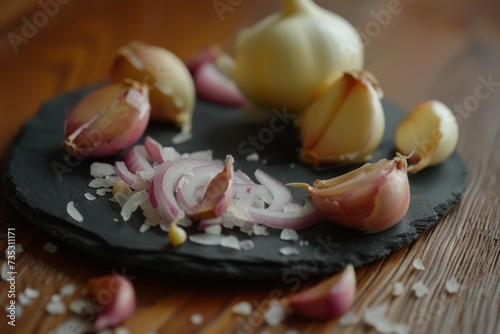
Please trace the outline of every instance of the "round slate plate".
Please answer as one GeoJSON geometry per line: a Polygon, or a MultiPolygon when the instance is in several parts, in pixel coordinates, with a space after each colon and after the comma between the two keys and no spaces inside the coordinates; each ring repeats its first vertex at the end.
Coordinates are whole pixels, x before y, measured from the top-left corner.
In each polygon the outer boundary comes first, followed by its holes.
{"type": "MultiPolygon", "coordinates": [[[[133,266],[180,275],[252,279],[280,279],[287,284],[299,278],[338,271],[348,263],[358,266],[382,257],[414,240],[433,225],[460,199],[466,184],[466,167],[456,152],[442,165],[430,168],[410,177],[411,195],[410,209],[402,221],[392,228],[377,234],[364,234],[339,227],[326,221],[299,232],[300,240],[307,240],[309,245],[303,246],[297,241],[284,241],[279,239],[280,231],[270,229],[270,236],[253,236],[255,248],[249,251],[240,251],[219,247],[202,246],[189,242],[176,249],[169,247],[165,233],[158,228],[153,228],[145,233],[138,233],[143,220],[141,212],[136,212],[128,222],[122,222],[118,205],[101,196],[93,201],[85,200],[85,192],[96,193],[87,184],[93,179],[89,174],[90,161],[64,161],[62,146],[65,113],[84,95],[97,87],[93,86],[57,97],[45,103],[36,116],[29,120],[13,144],[5,172],[5,181],[9,198],[23,215],[61,240],[94,255],[133,266]],[[73,200],[85,219],[81,224],[75,221],[67,214],[66,205],[73,200]],[[282,256],[278,250],[285,246],[294,246],[300,251],[300,255],[282,256]]],[[[350,170],[358,166],[316,171],[300,163],[297,157],[298,140],[293,125],[293,118],[284,109],[274,110],[270,119],[256,123],[249,123],[239,111],[198,101],[194,115],[193,139],[175,147],[180,153],[212,148],[215,158],[222,159],[228,154],[233,154],[238,167],[250,175],[259,167],[284,182],[298,181],[311,183],[318,178],[330,178],[350,170]],[[245,156],[255,150],[259,153],[261,161],[246,162],[245,156]]],[[[393,135],[396,125],[404,113],[388,103],[384,103],[386,115],[386,133],[380,148],[373,154],[373,161],[394,156],[393,135]]],[[[152,122],[146,132],[165,145],[169,145],[177,130],[171,126],[152,122]]],[[[236,230],[224,230],[225,234],[235,235],[241,240],[249,237],[236,230]]],[[[293,189],[294,196],[298,201],[306,196],[305,191],[293,189]]],[[[98,159],[111,164],[122,157],[118,156],[111,159],[98,159]]],[[[196,233],[196,228],[188,228],[188,233],[196,233]]]]}

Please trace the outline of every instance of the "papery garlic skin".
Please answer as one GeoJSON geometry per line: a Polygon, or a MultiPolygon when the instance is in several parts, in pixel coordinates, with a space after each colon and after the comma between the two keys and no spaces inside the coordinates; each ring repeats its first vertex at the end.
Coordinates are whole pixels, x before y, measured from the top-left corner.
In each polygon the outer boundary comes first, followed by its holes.
{"type": "Polygon", "coordinates": [[[300,117],[297,123],[300,129],[302,143],[301,158],[304,162],[315,166],[328,163],[354,163],[366,161],[371,153],[378,147],[383,137],[385,126],[385,118],[381,98],[383,94],[375,78],[368,72],[347,72],[329,87],[327,92],[316,100],[300,117]]]}
{"type": "Polygon", "coordinates": [[[339,78],[344,71],[358,70],[363,67],[364,50],[361,38],[354,27],[342,17],[321,8],[310,0],[282,0],[282,11],[269,16],[253,26],[242,31],[238,36],[233,77],[240,91],[254,104],[263,108],[271,108],[284,105],[292,112],[300,113],[335,80],[339,78]]]}
{"type": "Polygon", "coordinates": [[[81,99],[68,113],[65,124],[65,140],[64,145],[69,154],[75,154],[82,158],[110,156],[116,154],[135,143],[143,134],[149,121],[150,113],[150,105],[148,99],[148,87],[137,82],[129,81],[109,85],[92,92],[81,99]]]}
{"type": "Polygon", "coordinates": [[[317,208],[325,217],[333,222],[346,227],[357,229],[370,233],[375,233],[388,229],[400,221],[408,211],[410,202],[410,189],[407,174],[407,167],[406,158],[400,155],[392,160],[383,159],[376,163],[368,164],[346,174],[327,180],[318,180],[311,186],[300,183],[293,183],[288,185],[308,189],[313,202],[317,208]]]}
{"type": "Polygon", "coordinates": [[[133,42],[119,49],[118,54],[112,66],[110,73],[112,81],[116,82],[129,78],[143,83],[148,85],[150,89],[151,117],[156,120],[173,121],[185,132],[189,132],[191,128],[191,121],[195,103],[195,90],[193,80],[185,64],[175,55],[171,52],[161,47],[149,45],[138,42],[133,42]]]}
{"type": "Polygon", "coordinates": [[[395,141],[397,149],[402,153],[407,155],[411,155],[408,170],[411,173],[415,173],[429,166],[438,164],[446,160],[453,152],[457,146],[459,135],[458,123],[452,111],[445,105],[439,101],[435,100],[430,100],[418,104],[399,124],[396,130],[395,141]],[[414,160],[416,164],[411,164],[414,160]]]}

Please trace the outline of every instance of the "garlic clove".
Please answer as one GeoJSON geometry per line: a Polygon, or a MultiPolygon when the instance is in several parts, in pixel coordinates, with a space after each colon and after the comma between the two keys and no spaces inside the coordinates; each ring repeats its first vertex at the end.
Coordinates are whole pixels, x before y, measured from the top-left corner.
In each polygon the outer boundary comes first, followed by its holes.
{"type": "Polygon", "coordinates": [[[102,307],[96,317],[94,325],[97,330],[115,327],[123,323],[132,315],[135,310],[136,304],[136,298],[134,289],[132,284],[125,276],[117,275],[109,275],[96,278],[90,279],[87,285],[89,294],[98,305],[102,307]]]}
{"type": "Polygon", "coordinates": [[[238,36],[233,77],[239,89],[250,102],[262,108],[273,108],[285,106],[292,112],[299,113],[306,109],[328,86],[332,82],[341,77],[344,71],[359,70],[363,65],[364,50],[361,38],[354,27],[341,17],[319,7],[312,0],[282,0],[282,11],[265,18],[253,26],[242,31],[238,36]]]}
{"type": "Polygon", "coordinates": [[[132,81],[122,83],[116,83],[99,89],[87,95],[78,102],[68,114],[65,123],[65,140],[64,145],[66,150],[83,158],[109,156],[117,153],[135,143],[143,134],[148,124],[150,113],[150,106],[148,100],[148,86],[132,81]]]}
{"type": "Polygon", "coordinates": [[[233,177],[234,172],[233,170],[234,158],[230,155],[228,155],[225,164],[224,169],[212,179],[208,185],[202,201],[198,205],[196,214],[197,220],[203,220],[215,218],[223,214],[232,202],[234,196],[233,177]]]}
{"type": "Polygon", "coordinates": [[[304,291],[296,294],[290,297],[288,305],[292,311],[296,314],[315,319],[328,319],[336,317],[346,312],[352,305],[354,301],[356,289],[356,276],[352,265],[348,265],[343,272],[304,291]]]}
{"type": "Polygon", "coordinates": [[[398,154],[392,161],[384,159],[374,164],[367,164],[355,170],[341,176],[327,180],[317,180],[312,186],[302,183],[290,183],[289,186],[294,186],[308,190],[315,206],[329,220],[345,227],[358,229],[370,233],[375,233],[390,228],[401,220],[409,209],[410,197],[406,158],[398,154]]]}
{"type": "Polygon", "coordinates": [[[382,93],[376,81],[370,73],[366,72],[345,73],[343,77],[331,85],[328,91],[307,109],[301,116],[298,122],[301,134],[302,144],[301,159],[305,162],[315,166],[327,163],[355,163],[367,160],[369,156],[378,146],[382,139],[385,127],[385,121],[383,109],[380,99],[382,93]]]}
{"type": "Polygon", "coordinates": [[[175,220],[171,222],[168,233],[168,239],[170,243],[173,247],[177,247],[185,243],[187,239],[187,234],[183,228],[177,225],[177,223],[178,219],[175,219],[175,220]]]}
{"type": "Polygon", "coordinates": [[[397,149],[404,154],[412,156],[409,159],[410,165],[408,169],[409,173],[415,173],[427,167],[441,163],[449,157],[455,149],[458,141],[459,133],[457,121],[453,113],[447,106],[440,102],[435,100],[430,100],[419,104],[401,121],[396,130],[395,139],[397,149]]]}
{"type": "Polygon", "coordinates": [[[173,121],[185,132],[189,132],[191,128],[191,121],[195,103],[195,90],[193,80],[185,64],[175,55],[171,52],[161,47],[149,45],[138,42],[133,42],[119,49],[118,54],[111,68],[110,72],[112,81],[115,82],[129,78],[143,83],[148,85],[150,89],[151,115],[152,119],[168,121],[173,121]]]}

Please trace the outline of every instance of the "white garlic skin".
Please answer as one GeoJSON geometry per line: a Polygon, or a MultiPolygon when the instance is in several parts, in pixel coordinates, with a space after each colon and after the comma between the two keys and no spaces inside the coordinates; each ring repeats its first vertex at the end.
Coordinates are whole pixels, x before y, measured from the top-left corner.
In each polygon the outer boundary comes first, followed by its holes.
{"type": "Polygon", "coordinates": [[[459,135],[458,123],[453,113],[446,105],[439,101],[435,100],[429,100],[419,104],[401,121],[396,130],[395,138],[396,148],[403,154],[410,155],[414,149],[415,151],[409,161],[418,161],[416,165],[411,165],[408,169],[411,173],[415,173],[426,167],[441,163],[447,159],[453,152],[457,146],[459,135]]]}
{"type": "Polygon", "coordinates": [[[339,78],[344,71],[358,70],[363,68],[364,51],[361,38],[356,30],[348,21],[337,15],[321,8],[310,0],[282,0],[283,10],[264,19],[252,27],[242,31],[238,37],[233,77],[239,89],[248,99],[259,107],[268,108],[283,106],[294,112],[299,113],[312,103],[314,99],[322,93],[331,82],[339,78]]]}
{"type": "Polygon", "coordinates": [[[361,71],[360,72],[346,73],[329,87],[327,91],[312,104],[299,118],[298,125],[300,129],[302,144],[301,159],[308,164],[317,165],[328,163],[354,163],[366,161],[371,153],[378,147],[383,137],[385,126],[385,117],[381,100],[382,93],[375,78],[369,72],[361,71]]]}

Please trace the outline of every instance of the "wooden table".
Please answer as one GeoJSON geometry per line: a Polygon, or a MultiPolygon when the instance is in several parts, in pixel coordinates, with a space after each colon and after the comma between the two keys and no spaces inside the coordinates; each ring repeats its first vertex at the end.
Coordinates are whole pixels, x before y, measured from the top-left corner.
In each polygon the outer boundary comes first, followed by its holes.
{"type": "MultiPolygon", "coordinates": [[[[385,24],[378,23],[375,13],[388,7],[387,1],[351,0],[319,3],[344,16],[366,34],[366,67],[378,77],[388,99],[408,110],[420,101],[431,98],[442,100],[456,110],[465,104],[466,109],[457,115],[460,122],[459,150],[470,170],[467,190],[460,204],[414,243],[380,260],[357,269],[357,297],[353,310],[360,315],[366,307],[389,301],[388,319],[411,325],[411,333],[500,333],[500,131],[500,92],[498,83],[481,90],[490,94],[481,100],[474,97],[485,79],[500,82],[500,9],[493,1],[400,1],[402,10],[385,24]],[[419,279],[429,285],[430,293],[420,300],[408,291],[401,297],[391,297],[393,283],[402,282],[407,289],[419,279]],[[457,295],[448,295],[444,289],[445,281],[455,276],[463,288],[457,295]],[[422,258],[426,271],[411,270],[414,258],[422,258]]],[[[45,10],[34,0],[21,0],[0,3],[0,76],[0,152],[3,157],[12,138],[43,101],[61,93],[104,80],[117,48],[131,40],[142,40],[169,48],[184,59],[204,45],[215,42],[231,53],[239,29],[278,9],[279,1],[233,1],[234,7],[219,17],[211,1],[100,1],[62,1],[45,22],[40,12],[45,10]],[[34,21],[40,26],[29,37],[13,46],[8,39],[11,32],[21,36],[25,20],[34,21]]],[[[40,290],[41,296],[25,308],[14,329],[7,325],[7,317],[0,317],[0,333],[48,333],[72,315],[69,311],[62,315],[50,315],[44,309],[51,296],[69,281],[77,286],[76,294],[63,300],[67,302],[83,295],[83,288],[89,278],[110,273],[114,270],[133,276],[138,298],[138,310],[125,325],[132,333],[195,333],[284,333],[292,328],[302,333],[359,333],[375,332],[364,324],[340,329],[336,321],[317,322],[291,317],[278,328],[270,328],[262,324],[260,314],[268,303],[270,293],[276,289],[288,293],[288,286],[277,284],[235,284],[215,286],[202,281],[180,282],[143,274],[139,271],[100,261],[63,244],[24,219],[8,202],[2,193],[0,207],[0,230],[5,233],[9,227],[15,227],[16,240],[25,250],[17,256],[17,290],[22,291],[28,286],[40,290]],[[249,319],[232,315],[231,306],[242,299],[251,302],[256,310],[249,319]],[[199,326],[192,325],[189,318],[196,313],[203,314],[204,322],[199,326]],[[42,250],[47,241],[59,245],[58,251],[52,254],[42,250]]],[[[0,306],[7,304],[7,282],[1,281],[0,306]]],[[[6,239],[1,239],[0,249],[6,249],[6,239]]]]}

